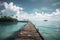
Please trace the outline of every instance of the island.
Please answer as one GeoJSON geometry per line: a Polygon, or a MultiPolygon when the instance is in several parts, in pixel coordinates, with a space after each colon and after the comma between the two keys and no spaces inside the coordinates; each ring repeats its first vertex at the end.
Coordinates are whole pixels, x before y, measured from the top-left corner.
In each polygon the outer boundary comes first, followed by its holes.
{"type": "Polygon", "coordinates": [[[7,16],[3,16],[5,17],[0,17],[0,22],[16,22],[19,21],[15,18],[14,18],[7,16]]]}

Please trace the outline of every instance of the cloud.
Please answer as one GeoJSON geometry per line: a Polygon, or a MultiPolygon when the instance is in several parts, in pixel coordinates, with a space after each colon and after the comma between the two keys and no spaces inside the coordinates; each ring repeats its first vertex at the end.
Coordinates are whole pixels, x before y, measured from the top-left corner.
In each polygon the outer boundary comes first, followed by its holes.
{"type": "Polygon", "coordinates": [[[55,10],[57,11],[50,13],[52,14],[41,12],[43,13],[40,13],[36,11],[33,13],[29,14],[24,12],[24,15],[22,12],[22,17],[23,19],[34,20],[46,20],[44,19],[51,20],[60,20],[59,18],[60,16],[60,10],[58,9],[55,10]]]}
{"type": "Polygon", "coordinates": [[[41,12],[43,13],[39,13],[36,11],[33,13],[29,14],[25,12],[23,12],[19,15],[20,14],[16,15],[20,17],[17,19],[24,19],[32,21],[35,20],[39,21],[40,20],[46,20],[44,19],[51,20],[60,20],[59,17],[60,19],[60,10],[58,9],[55,10],[57,11],[50,13],[52,14],[41,12]]]}
{"type": "Polygon", "coordinates": [[[35,11],[36,17],[40,20],[45,20],[43,19],[52,20],[60,20],[59,18],[60,16],[60,10],[58,9],[55,10],[57,11],[50,13],[52,14],[41,12],[43,13],[39,13],[35,11]]]}
{"type": "Polygon", "coordinates": [[[55,2],[57,3],[53,3],[52,6],[60,5],[60,2],[55,2]]]}
{"type": "Polygon", "coordinates": [[[21,7],[19,7],[13,4],[13,2],[8,3],[6,2],[3,3],[5,8],[6,9],[0,11],[6,16],[11,15],[13,15],[17,13],[21,13],[19,12],[23,10],[23,8],[21,7]]]}
{"type": "Polygon", "coordinates": [[[41,9],[43,10],[47,10],[48,11],[49,10],[50,11],[52,10],[46,7],[42,7],[41,9]]]}
{"type": "Polygon", "coordinates": [[[4,2],[4,5],[6,9],[9,9],[15,11],[23,10],[23,8],[22,7],[18,7],[15,5],[13,5],[13,2],[10,2],[9,4],[6,2],[4,2]]]}
{"type": "Polygon", "coordinates": [[[9,4],[6,2],[4,2],[4,5],[5,9],[1,11],[4,15],[13,15],[11,14],[15,15],[13,17],[14,19],[17,15],[17,19],[20,20],[28,20],[32,21],[37,20],[38,21],[47,19],[48,20],[60,20],[59,18],[60,16],[60,10],[58,9],[55,10],[57,11],[50,13],[52,14],[42,12],[42,13],[36,11],[41,11],[39,10],[38,9],[33,12],[30,14],[22,10],[24,9],[21,7],[19,7],[13,4],[13,2],[10,2],[9,4]]]}

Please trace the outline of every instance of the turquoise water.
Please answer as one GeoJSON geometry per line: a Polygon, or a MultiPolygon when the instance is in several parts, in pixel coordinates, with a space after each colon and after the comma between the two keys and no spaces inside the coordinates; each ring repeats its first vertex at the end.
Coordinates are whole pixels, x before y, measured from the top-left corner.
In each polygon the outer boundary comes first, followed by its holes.
{"type": "Polygon", "coordinates": [[[48,22],[40,21],[36,21],[32,23],[36,24],[35,25],[37,29],[39,29],[40,34],[41,33],[45,40],[60,40],[60,21],[46,21],[48,22]]]}
{"type": "MultiPolygon", "coordinates": [[[[60,21],[46,21],[48,22],[40,21],[33,21],[32,21],[34,25],[35,23],[36,28],[40,30],[39,31],[44,38],[46,40],[60,40],[60,21]]],[[[10,36],[15,32],[19,30],[21,27],[22,29],[22,25],[23,26],[27,23],[23,23],[19,22],[17,23],[0,23],[0,40],[2,40],[10,36]]]]}
{"type": "Polygon", "coordinates": [[[21,29],[19,28],[21,28],[27,23],[20,23],[22,22],[14,23],[10,22],[12,23],[0,23],[0,40],[4,40],[6,38],[10,36],[12,36],[13,33],[19,30],[21,29]]]}

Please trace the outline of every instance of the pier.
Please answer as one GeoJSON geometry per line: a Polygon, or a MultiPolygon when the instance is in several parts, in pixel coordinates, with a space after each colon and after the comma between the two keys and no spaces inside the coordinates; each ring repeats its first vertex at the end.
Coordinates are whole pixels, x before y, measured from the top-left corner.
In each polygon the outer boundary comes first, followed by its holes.
{"type": "Polygon", "coordinates": [[[24,26],[17,35],[14,39],[15,40],[44,40],[44,39],[36,28],[35,25],[30,22],[29,22],[25,25],[24,26]]]}

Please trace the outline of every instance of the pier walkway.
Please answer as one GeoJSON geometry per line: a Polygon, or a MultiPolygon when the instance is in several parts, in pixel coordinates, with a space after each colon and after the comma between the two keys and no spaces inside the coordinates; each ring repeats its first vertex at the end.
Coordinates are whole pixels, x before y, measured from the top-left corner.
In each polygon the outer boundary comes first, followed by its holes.
{"type": "Polygon", "coordinates": [[[29,22],[25,25],[24,26],[22,29],[15,38],[14,40],[44,40],[40,33],[38,31],[35,27],[34,24],[33,24],[30,22],[29,22]]]}

